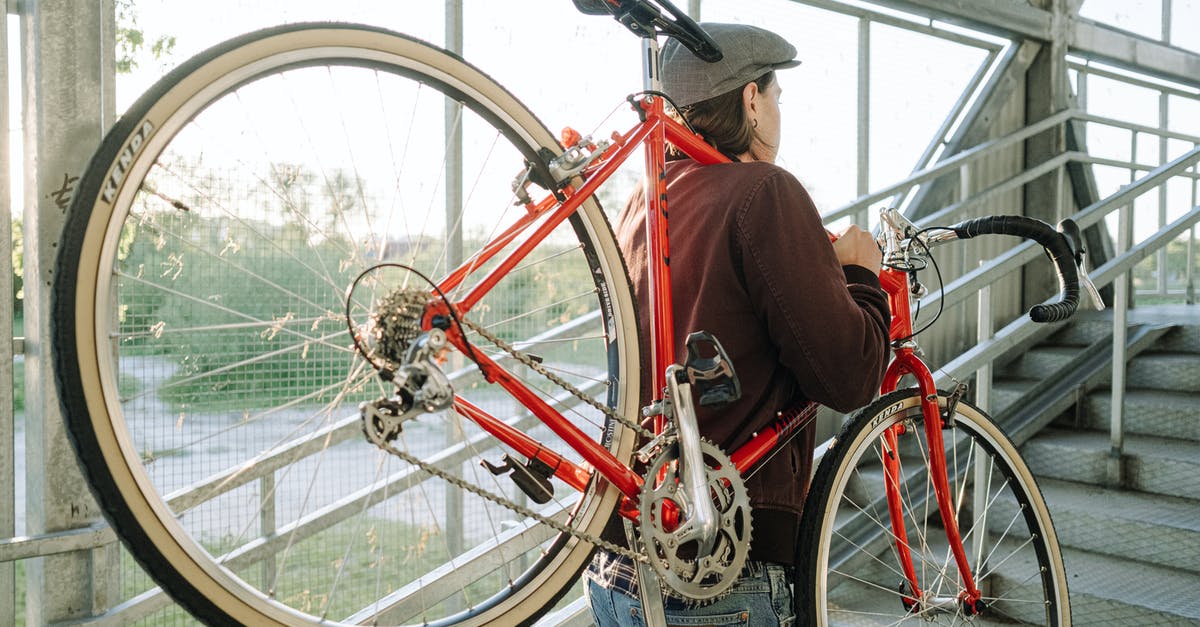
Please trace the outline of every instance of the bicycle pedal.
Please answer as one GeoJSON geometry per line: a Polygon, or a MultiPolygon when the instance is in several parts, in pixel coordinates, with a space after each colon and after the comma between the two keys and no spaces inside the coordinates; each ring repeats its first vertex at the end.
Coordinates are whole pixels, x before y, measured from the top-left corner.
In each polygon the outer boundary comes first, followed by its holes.
{"type": "Polygon", "coordinates": [[[740,383],[729,359],[723,348],[716,338],[707,332],[700,331],[689,334],[686,340],[688,356],[684,365],[687,378],[695,386],[699,399],[699,405],[710,406],[725,404],[738,400],[741,394],[740,383]],[[706,345],[710,349],[708,357],[701,354],[706,345]]]}
{"type": "Polygon", "coordinates": [[[510,479],[534,502],[540,504],[548,503],[553,495],[553,487],[549,479],[553,474],[553,469],[540,460],[532,459],[524,465],[505,453],[500,464],[493,464],[485,460],[480,460],[480,464],[493,474],[498,476],[507,472],[510,479]]]}

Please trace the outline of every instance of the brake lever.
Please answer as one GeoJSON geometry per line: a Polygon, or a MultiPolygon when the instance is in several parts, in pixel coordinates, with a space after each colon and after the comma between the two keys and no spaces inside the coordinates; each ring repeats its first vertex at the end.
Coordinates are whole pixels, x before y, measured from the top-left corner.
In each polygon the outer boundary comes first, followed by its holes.
{"type": "Polygon", "coordinates": [[[1066,237],[1071,248],[1075,263],[1078,270],[1079,282],[1084,293],[1088,295],[1088,299],[1095,310],[1104,310],[1105,306],[1100,293],[1088,275],[1084,262],[1087,253],[1083,247],[1083,240],[1081,231],[1076,223],[1068,218],[1060,222],[1057,230],[1066,237]]]}
{"type": "Polygon", "coordinates": [[[1102,312],[1106,307],[1098,290],[1090,278],[1086,270],[1080,264],[1078,269],[1079,281],[1083,292],[1088,295],[1090,302],[1094,309],[1102,312]]]}

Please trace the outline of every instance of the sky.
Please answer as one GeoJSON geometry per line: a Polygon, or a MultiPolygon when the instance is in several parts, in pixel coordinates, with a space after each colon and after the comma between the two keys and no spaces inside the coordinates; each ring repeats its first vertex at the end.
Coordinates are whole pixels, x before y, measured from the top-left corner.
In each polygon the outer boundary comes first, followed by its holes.
{"type": "MultiPolygon", "coordinates": [[[[611,18],[582,15],[566,0],[529,0],[514,12],[513,3],[465,0],[464,56],[520,97],[553,131],[568,125],[586,132],[621,106],[625,95],[640,88],[638,42],[611,18]]],[[[857,18],[784,0],[704,0],[701,20],[745,22],[769,27],[796,44],[803,65],[782,73],[784,134],[779,161],[805,183],[820,210],[828,211],[851,202],[858,195],[856,170],[857,18]]],[[[869,189],[877,189],[908,175],[969,79],[986,59],[983,50],[878,23],[871,27],[871,84],[869,189]]],[[[284,22],[319,20],[359,22],[386,27],[439,44],[444,43],[442,2],[423,0],[349,0],[333,3],[323,0],[213,0],[205,3],[174,0],[134,0],[136,19],[150,41],[163,34],[177,37],[173,54],[159,61],[143,53],[134,72],[117,77],[117,98],[120,111],[171,67],[206,47],[247,31],[284,22]]],[[[1150,125],[1158,125],[1158,96],[1153,91],[1095,77],[1089,84],[1089,111],[1150,125]]],[[[1161,36],[1161,0],[1085,0],[1080,15],[1151,37],[1161,36]]],[[[1171,43],[1197,51],[1200,45],[1200,0],[1174,0],[1171,43]]],[[[1172,96],[1170,124],[1174,130],[1200,135],[1200,102],[1172,96]]],[[[1091,146],[1096,153],[1117,158],[1130,158],[1129,134],[1096,127],[1091,146]]],[[[1138,161],[1158,162],[1157,141],[1144,136],[1139,143],[1138,161]]],[[[1128,173],[1097,171],[1103,186],[1114,189],[1128,179],[1128,173]]],[[[1168,151],[1176,155],[1190,146],[1174,141],[1168,151]]],[[[19,119],[14,121],[14,151],[19,149],[19,119]]],[[[19,188],[20,172],[14,169],[14,186],[19,188]]]]}
{"type": "MultiPolygon", "coordinates": [[[[638,43],[611,18],[582,16],[568,0],[529,0],[519,3],[465,0],[465,56],[516,94],[553,130],[568,124],[586,132],[623,104],[624,96],[640,88],[638,43]]],[[[855,18],[785,0],[705,0],[702,20],[749,22],[776,30],[795,44],[804,64],[779,75],[783,89],[784,139],[779,160],[805,183],[821,211],[830,211],[856,198],[856,78],[858,22],[855,18]]],[[[870,189],[877,189],[908,175],[969,79],[987,56],[981,50],[877,23],[871,29],[870,189]]],[[[117,78],[117,107],[122,110],[168,70],[208,46],[253,29],[285,22],[324,20],[361,22],[386,27],[440,44],[444,41],[441,2],[433,0],[210,0],[135,0],[138,22],[150,40],[165,34],[178,38],[173,55],[159,61],[143,54],[135,71],[117,78]]],[[[1157,127],[1159,97],[1155,91],[1109,79],[1093,78],[1089,82],[1089,112],[1157,127]]],[[[1154,38],[1162,37],[1161,0],[1085,0],[1080,15],[1154,38]]],[[[11,97],[10,146],[14,213],[21,213],[22,183],[18,31],[16,16],[9,16],[11,97]]],[[[1200,0],[1174,0],[1172,44],[1200,52],[1200,0]]],[[[1121,160],[1132,157],[1129,133],[1089,125],[1089,147],[1094,154],[1121,160]]],[[[1176,131],[1200,136],[1200,98],[1170,97],[1169,126],[1176,131]]],[[[1128,170],[1097,167],[1102,194],[1109,194],[1130,180],[1128,170]]],[[[1144,136],[1136,144],[1139,162],[1158,164],[1158,141],[1144,136]]],[[[1186,185],[1171,189],[1172,214],[1190,207],[1186,185]]],[[[1192,148],[1186,142],[1170,142],[1168,159],[1192,148]]],[[[1157,199],[1145,197],[1138,208],[1157,199]]]]}

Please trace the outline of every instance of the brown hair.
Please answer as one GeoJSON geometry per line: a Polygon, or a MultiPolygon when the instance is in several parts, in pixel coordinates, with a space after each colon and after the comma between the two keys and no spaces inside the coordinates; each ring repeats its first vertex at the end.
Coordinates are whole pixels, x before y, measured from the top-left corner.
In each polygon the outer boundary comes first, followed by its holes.
{"type": "MultiPolygon", "coordinates": [[[[688,124],[711,145],[733,161],[738,161],[737,156],[749,151],[752,141],[758,135],[742,105],[743,86],[706,100],[672,111],[668,114],[677,121],[688,124]]],[[[760,91],[764,91],[776,80],[773,69],[753,81],[760,91]]],[[[670,143],[667,147],[667,159],[672,160],[686,158],[686,154],[670,143]]]]}

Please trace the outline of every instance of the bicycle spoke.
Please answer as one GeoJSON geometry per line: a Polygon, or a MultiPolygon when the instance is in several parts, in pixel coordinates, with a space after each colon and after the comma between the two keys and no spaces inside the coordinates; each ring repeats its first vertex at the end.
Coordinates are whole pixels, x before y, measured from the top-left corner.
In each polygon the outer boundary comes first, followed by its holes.
{"type": "MultiPolygon", "coordinates": [[[[409,612],[405,620],[434,623],[465,615],[479,622],[526,623],[557,592],[572,585],[618,498],[614,488],[575,475],[569,485],[553,478],[545,518],[524,505],[528,498],[512,480],[479,466],[508,454],[516,465],[527,461],[469,419],[415,405],[385,434],[363,404],[402,398],[394,378],[379,375],[375,367],[400,368],[404,352],[380,352],[381,306],[407,291],[436,292],[418,273],[472,300],[459,314],[472,350],[428,356],[445,375],[452,393],[482,421],[496,419],[582,469],[581,456],[502,388],[483,379],[470,354],[488,355],[577,431],[624,455],[632,450],[635,433],[613,417],[637,415],[637,389],[612,384],[640,378],[632,294],[606,216],[590,199],[554,228],[514,202],[513,177],[540,148],[557,146],[554,136],[506,92],[460,60],[410,39],[348,25],[293,24],[205,51],[208,60],[167,77],[156,98],[143,99],[122,119],[126,126],[151,119],[154,146],[119,157],[127,142],[116,138],[120,177],[109,180],[110,163],[95,165],[89,210],[73,214],[73,257],[101,272],[80,273],[76,293],[95,320],[76,365],[64,369],[81,405],[72,407],[73,427],[106,441],[89,460],[95,475],[115,484],[135,480],[108,500],[156,542],[130,546],[189,608],[220,624],[234,616],[287,617],[313,623],[409,612]],[[228,593],[219,604],[198,599],[196,590],[228,593]],[[166,546],[182,547],[195,561],[180,561],[166,546]],[[450,588],[422,592],[421,581],[450,588]]],[[[411,327],[429,329],[435,321],[419,319],[411,327]]]]}
{"type": "Polygon", "coordinates": [[[953,428],[943,429],[953,520],[957,521],[984,604],[982,615],[970,615],[962,603],[963,583],[937,509],[918,394],[905,391],[886,396],[846,424],[815,476],[808,512],[819,511],[821,516],[805,514],[805,534],[813,533],[812,524],[822,525],[812,543],[823,547],[819,553],[808,552],[805,563],[814,564],[826,574],[815,589],[798,588],[798,593],[813,600],[813,623],[826,625],[855,624],[859,619],[877,624],[970,624],[1057,623],[1054,613],[1066,608],[1065,587],[1060,586],[1061,562],[1044,562],[1048,549],[1039,525],[1050,524],[1043,505],[1021,508],[1037,496],[1036,487],[1021,480],[1026,474],[1011,464],[1020,463],[1015,451],[976,409],[960,401],[953,428]],[[898,464],[900,509],[922,597],[910,600],[897,546],[889,513],[882,510],[887,500],[877,473],[887,477],[884,462],[898,464]],[[894,451],[879,445],[883,434],[900,423],[905,426],[894,451]],[[970,543],[981,545],[982,553],[976,557],[970,543]],[[983,474],[970,474],[978,467],[983,474]],[[1043,512],[1030,519],[1030,512],[1043,512]]]}

